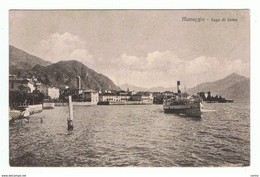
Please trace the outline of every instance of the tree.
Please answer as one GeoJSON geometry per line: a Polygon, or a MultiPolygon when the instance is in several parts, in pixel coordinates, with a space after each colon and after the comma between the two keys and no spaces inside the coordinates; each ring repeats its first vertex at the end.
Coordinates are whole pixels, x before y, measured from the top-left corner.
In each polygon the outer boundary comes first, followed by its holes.
{"type": "Polygon", "coordinates": [[[34,90],[33,92],[33,96],[32,94],[33,98],[32,96],[34,103],[34,104],[38,104],[42,103],[44,98],[45,98],[45,95],[38,90],[34,90]]]}
{"type": "Polygon", "coordinates": [[[219,98],[217,94],[214,98],[214,101],[219,101],[219,98]]]}
{"type": "Polygon", "coordinates": [[[51,83],[47,74],[45,74],[45,76],[44,83],[48,85],[51,83]]]}
{"type": "Polygon", "coordinates": [[[209,90],[208,95],[206,100],[208,101],[212,101],[211,92],[209,90]]]}
{"type": "Polygon", "coordinates": [[[24,84],[18,86],[19,91],[28,93],[29,92],[32,90],[26,85],[24,84]]]}

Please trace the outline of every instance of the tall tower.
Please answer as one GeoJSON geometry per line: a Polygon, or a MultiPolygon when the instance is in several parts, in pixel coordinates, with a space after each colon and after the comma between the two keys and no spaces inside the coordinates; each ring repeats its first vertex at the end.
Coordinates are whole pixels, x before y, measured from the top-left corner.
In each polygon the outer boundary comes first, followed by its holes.
{"type": "Polygon", "coordinates": [[[78,94],[80,94],[81,86],[81,80],[80,76],[77,76],[77,84],[78,94]]]}
{"type": "Polygon", "coordinates": [[[180,81],[177,81],[177,93],[180,94],[181,93],[180,86],[180,81]]]}

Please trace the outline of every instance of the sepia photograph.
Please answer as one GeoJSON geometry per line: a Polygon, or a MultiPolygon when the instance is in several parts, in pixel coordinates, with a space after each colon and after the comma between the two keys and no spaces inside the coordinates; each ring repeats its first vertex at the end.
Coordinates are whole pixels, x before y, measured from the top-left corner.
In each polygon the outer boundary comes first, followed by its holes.
{"type": "Polygon", "coordinates": [[[14,167],[250,167],[250,13],[249,9],[215,10],[66,10],[23,10],[9,10],[9,112],[9,166],[14,167]]]}

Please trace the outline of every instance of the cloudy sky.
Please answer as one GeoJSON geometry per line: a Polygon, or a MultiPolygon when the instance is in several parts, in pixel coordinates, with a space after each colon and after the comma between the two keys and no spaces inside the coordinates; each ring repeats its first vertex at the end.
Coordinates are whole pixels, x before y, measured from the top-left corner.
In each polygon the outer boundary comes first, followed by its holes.
{"type": "Polygon", "coordinates": [[[200,83],[220,79],[234,72],[249,77],[250,73],[249,46],[249,12],[246,10],[213,10],[209,11],[205,10],[200,11],[196,10],[123,10],[83,10],[79,11],[9,11],[9,38],[10,44],[27,52],[48,61],[55,62],[62,60],[76,60],[80,61],[90,68],[109,77],[118,85],[127,83],[132,85],[149,88],[159,86],[168,87],[172,87],[176,86],[176,81],[179,80],[186,85],[187,89],[200,83]],[[182,21],[182,17],[193,18],[205,18],[204,22],[182,21]],[[221,19],[226,18],[226,21],[212,21],[212,19],[221,19]],[[227,21],[228,18],[233,19],[237,19],[237,21],[227,21]]]}

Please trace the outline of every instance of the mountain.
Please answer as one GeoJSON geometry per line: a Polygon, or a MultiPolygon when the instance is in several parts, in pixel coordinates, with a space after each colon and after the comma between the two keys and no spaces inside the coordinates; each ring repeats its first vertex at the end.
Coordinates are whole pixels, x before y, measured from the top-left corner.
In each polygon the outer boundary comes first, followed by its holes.
{"type": "Polygon", "coordinates": [[[200,84],[198,86],[188,89],[187,92],[191,94],[195,94],[198,92],[206,92],[210,91],[212,95],[217,95],[217,94],[227,99],[233,99],[236,101],[249,101],[250,99],[250,79],[246,77],[238,75],[239,74],[233,73],[228,76],[222,79],[218,80],[214,82],[208,82],[200,84]]]}
{"type": "Polygon", "coordinates": [[[225,98],[230,98],[236,100],[234,101],[249,102],[250,100],[250,79],[246,79],[233,85],[225,90],[222,90],[220,93],[221,96],[225,98]]]}
{"type": "Polygon", "coordinates": [[[63,87],[68,86],[73,89],[77,88],[77,76],[81,76],[81,82],[82,88],[86,89],[101,90],[120,90],[120,88],[114,84],[112,80],[109,79],[109,78],[102,74],[97,73],[93,70],[89,68],[82,63],[78,61],[74,60],[71,60],[67,61],[61,61],[57,63],[46,66],[36,65],[32,68],[26,71],[24,76],[29,77],[34,76],[39,79],[40,82],[57,86],[58,87],[63,87]]]}
{"type": "Polygon", "coordinates": [[[147,91],[148,89],[143,87],[139,87],[127,84],[122,84],[124,85],[120,85],[120,87],[122,90],[126,90],[129,89],[131,91],[147,91]]]}
{"type": "Polygon", "coordinates": [[[175,87],[171,87],[167,88],[158,86],[159,87],[153,87],[149,89],[149,91],[154,92],[158,92],[171,91],[176,92],[177,88],[175,87]]]}
{"type": "Polygon", "coordinates": [[[68,86],[71,88],[77,88],[77,76],[80,76],[82,80],[82,88],[88,89],[101,90],[119,90],[121,89],[112,82],[109,78],[102,74],[97,73],[80,62],[75,60],[66,61],[62,61],[53,64],[49,62],[35,56],[29,54],[25,52],[10,45],[9,60],[9,73],[18,75],[20,77],[30,77],[35,76],[39,81],[46,84],[53,85],[59,87],[63,87],[68,86]]]}
{"type": "Polygon", "coordinates": [[[33,67],[38,64],[44,66],[50,65],[52,63],[48,61],[46,61],[38,57],[32,55],[11,45],[9,45],[9,65],[11,68],[12,69],[29,69],[33,67]]]}
{"type": "Polygon", "coordinates": [[[176,87],[172,87],[168,88],[160,87],[161,86],[149,88],[139,87],[127,84],[122,84],[124,85],[120,85],[120,88],[124,90],[127,90],[129,88],[130,91],[144,91],[157,92],[172,91],[176,91],[176,87]]]}

